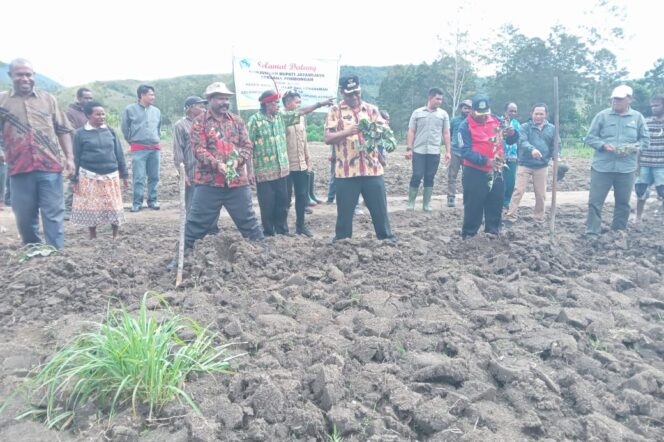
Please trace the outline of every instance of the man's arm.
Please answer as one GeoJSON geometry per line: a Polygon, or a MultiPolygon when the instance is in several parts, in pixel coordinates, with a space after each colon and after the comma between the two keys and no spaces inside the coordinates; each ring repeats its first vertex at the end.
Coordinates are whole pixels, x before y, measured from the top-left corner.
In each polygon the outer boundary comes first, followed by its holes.
{"type": "Polygon", "coordinates": [[[448,162],[451,158],[451,139],[450,132],[449,128],[447,128],[443,130],[443,138],[446,151],[445,152],[445,158],[448,162]]]}
{"type": "Polygon", "coordinates": [[[472,150],[472,139],[467,121],[467,120],[462,122],[458,130],[458,134],[460,138],[459,142],[461,150],[461,157],[464,159],[476,164],[483,166],[487,165],[487,158],[476,152],[472,150]]]}
{"type": "Polygon", "coordinates": [[[125,139],[128,143],[130,143],[129,139],[130,133],[130,123],[129,106],[127,106],[123,111],[121,121],[121,131],[125,139]]]}
{"type": "Polygon", "coordinates": [[[74,174],[74,165],[72,143],[72,137],[70,133],[63,134],[58,134],[57,136],[60,144],[63,149],[66,159],[65,171],[65,175],[69,177],[74,174]]]}
{"type": "Polygon", "coordinates": [[[648,127],[644,117],[641,114],[637,128],[638,133],[637,135],[637,139],[640,145],[640,150],[648,149],[650,145],[650,135],[648,127]]]}
{"type": "Polygon", "coordinates": [[[325,106],[329,106],[333,105],[333,98],[330,98],[322,102],[318,102],[310,106],[298,109],[299,114],[300,116],[308,114],[320,108],[325,106]]]}
{"type": "Polygon", "coordinates": [[[611,152],[613,151],[613,146],[604,142],[600,135],[600,133],[603,123],[603,117],[601,113],[598,113],[593,119],[587,135],[585,141],[589,146],[598,151],[605,150],[611,152]]]}

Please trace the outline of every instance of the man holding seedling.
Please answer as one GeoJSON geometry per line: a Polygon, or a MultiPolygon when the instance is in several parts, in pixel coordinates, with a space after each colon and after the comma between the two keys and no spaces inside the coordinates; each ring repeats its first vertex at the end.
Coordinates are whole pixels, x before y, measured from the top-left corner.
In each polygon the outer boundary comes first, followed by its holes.
{"type": "Polygon", "coordinates": [[[519,135],[514,131],[509,132],[505,129],[501,129],[500,121],[491,112],[489,99],[481,94],[472,98],[472,110],[469,118],[462,122],[458,131],[459,141],[463,160],[463,174],[462,178],[463,188],[464,216],[461,235],[464,239],[476,235],[484,218],[485,232],[498,235],[500,231],[504,193],[504,183],[502,173],[505,164],[503,154],[503,136],[508,144],[516,143],[519,135]]]}
{"type": "Polygon", "coordinates": [[[412,114],[408,125],[406,159],[412,160],[412,176],[410,182],[408,201],[408,210],[415,210],[415,201],[419,190],[420,182],[423,181],[423,210],[430,213],[432,209],[430,204],[433,193],[434,178],[437,172],[441,156],[441,147],[443,140],[445,145],[445,158],[448,163],[451,158],[450,133],[450,123],[448,113],[440,108],[443,101],[443,91],[436,87],[429,89],[427,105],[417,109],[412,114]]]}
{"type": "Polygon", "coordinates": [[[195,118],[192,125],[191,136],[192,149],[197,162],[193,181],[196,186],[185,226],[185,249],[192,249],[195,241],[204,237],[218,218],[221,208],[225,207],[243,237],[252,240],[263,240],[263,233],[259,225],[252,206],[252,198],[247,175],[246,165],[252,154],[252,147],[244,121],[237,115],[230,113],[230,97],[235,94],[228,89],[224,83],[216,82],[206,87],[205,96],[208,102],[208,109],[195,118]]]}
{"type": "Polygon", "coordinates": [[[341,77],[339,84],[343,100],[337,105],[330,107],[325,123],[325,142],[334,147],[337,209],[337,217],[334,241],[352,237],[353,214],[361,194],[370,213],[377,238],[381,240],[395,241],[396,239],[391,230],[388,215],[383,170],[378,149],[367,150],[367,144],[360,126],[362,121],[384,123],[378,108],[361,100],[361,91],[359,79],[356,75],[341,77]]]}
{"type": "Polygon", "coordinates": [[[614,88],[611,97],[611,107],[600,112],[595,116],[585,140],[595,151],[591,167],[591,177],[586,228],[586,237],[591,240],[597,239],[601,231],[601,214],[604,202],[610,189],[613,188],[615,203],[611,230],[626,230],[629,215],[631,191],[637,166],[637,153],[649,147],[649,136],[648,127],[642,114],[630,107],[633,97],[633,89],[625,84],[614,88]]]}

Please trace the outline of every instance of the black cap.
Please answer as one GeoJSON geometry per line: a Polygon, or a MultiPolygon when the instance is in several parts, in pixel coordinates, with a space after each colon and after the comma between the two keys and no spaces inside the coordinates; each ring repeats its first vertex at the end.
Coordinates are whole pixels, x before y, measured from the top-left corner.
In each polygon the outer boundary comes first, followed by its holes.
{"type": "Polygon", "coordinates": [[[361,91],[359,79],[355,74],[350,76],[345,76],[340,78],[339,85],[340,88],[344,94],[349,94],[357,91],[361,91]]]}
{"type": "Polygon", "coordinates": [[[487,115],[491,113],[490,106],[490,102],[487,96],[482,95],[478,95],[472,98],[472,110],[478,115],[487,115]]]}
{"type": "Polygon", "coordinates": [[[185,110],[194,105],[200,103],[207,103],[207,101],[197,96],[189,96],[185,101],[184,106],[185,110]]]}

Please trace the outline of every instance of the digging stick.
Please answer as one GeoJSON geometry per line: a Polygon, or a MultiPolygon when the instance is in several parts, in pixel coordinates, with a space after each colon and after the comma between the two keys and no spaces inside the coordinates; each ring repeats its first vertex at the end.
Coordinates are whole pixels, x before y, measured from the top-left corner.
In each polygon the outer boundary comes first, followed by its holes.
{"type": "Polygon", "coordinates": [[[551,206],[550,229],[550,238],[552,242],[555,241],[555,222],[557,205],[556,207],[557,187],[558,162],[559,140],[559,102],[558,79],[557,75],[554,79],[554,124],[555,125],[553,147],[553,166],[551,206]]]}
{"type": "Polygon", "coordinates": [[[179,182],[180,204],[179,242],[178,253],[178,263],[176,281],[175,286],[177,287],[181,284],[183,271],[184,251],[184,242],[186,218],[185,190],[185,168],[184,163],[181,162],[179,166],[179,182]]]}

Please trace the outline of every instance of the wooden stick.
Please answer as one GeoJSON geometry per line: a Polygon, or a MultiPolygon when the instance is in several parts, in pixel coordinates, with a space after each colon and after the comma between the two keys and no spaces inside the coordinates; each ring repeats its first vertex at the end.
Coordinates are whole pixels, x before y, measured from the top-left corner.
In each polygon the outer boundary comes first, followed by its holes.
{"type": "Polygon", "coordinates": [[[175,285],[177,288],[182,282],[183,267],[184,257],[184,242],[186,218],[186,210],[185,195],[186,191],[185,184],[185,168],[184,163],[181,162],[179,166],[179,182],[180,204],[180,222],[178,256],[178,263],[176,280],[175,285]]]}
{"type": "Polygon", "coordinates": [[[555,128],[554,132],[553,153],[553,168],[552,187],[551,206],[550,229],[550,239],[553,243],[555,240],[555,222],[557,206],[556,207],[558,163],[559,139],[559,103],[558,80],[557,75],[554,79],[554,110],[555,114],[554,121],[555,128]]]}

